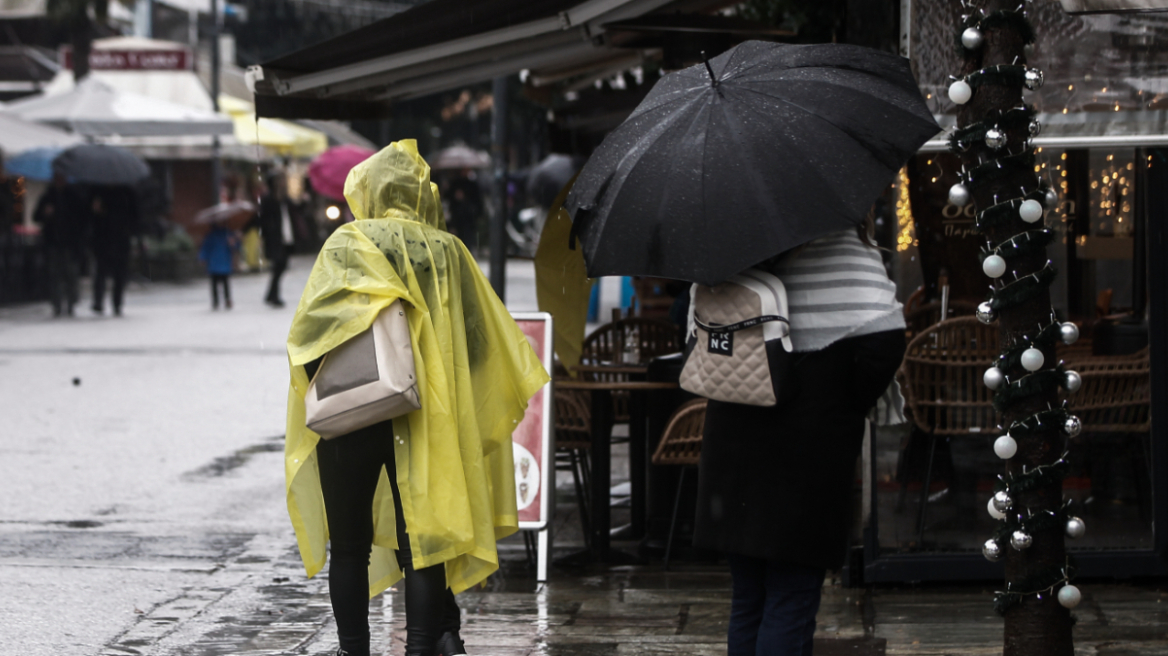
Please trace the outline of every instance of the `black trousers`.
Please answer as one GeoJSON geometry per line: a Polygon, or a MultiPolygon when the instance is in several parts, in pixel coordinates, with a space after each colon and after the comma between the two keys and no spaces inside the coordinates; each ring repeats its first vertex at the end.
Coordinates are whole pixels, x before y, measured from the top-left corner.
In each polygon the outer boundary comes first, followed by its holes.
{"type": "Polygon", "coordinates": [[[408,537],[395,476],[392,422],[383,422],[331,440],[321,440],[317,448],[321,482],[330,536],[329,592],[337,624],[340,647],[353,656],[368,656],[370,637],[368,619],[369,591],[368,568],[373,536],[373,499],[381,469],[386,469],[393,491],[399,549],[395,554],[405,574],[405,596],[407,633],[406,654],[433,656],[437,642],[444,632],[459,633],[460,613],[453,594],[446,585],[445,565],[438,565],[418,570],[413,568],[408,537]]]}
{"type": "Polygon", "coordinates": [[[93,283],[93,309],[99,312],[103,310],[106,284],[108,279],[112,283],[111,298],[114,314],[120,314],[123,303],[123,296],[127,278],[129,254],[125,253],[97,253],[96,258],[96,268],[93,283]]]}
{"type": "Polygon", "coordinates": [[[271,269],[270,272],[270,280],[265,300],[265,302],[272,303],[278,303],[282,302],[280,290],[280,279],[287,267],[289,257],[286,250],[270,258],[271,269]]]}
{"type": "Polygon", "coordinates": [[[216,309],[219,305],[219,288],[221,285],[223,292],[223,297],[227,308],[232,308],[229,278],[228,274],[211,274],[210,277],[212,300],[212,307],[216,309]]]}

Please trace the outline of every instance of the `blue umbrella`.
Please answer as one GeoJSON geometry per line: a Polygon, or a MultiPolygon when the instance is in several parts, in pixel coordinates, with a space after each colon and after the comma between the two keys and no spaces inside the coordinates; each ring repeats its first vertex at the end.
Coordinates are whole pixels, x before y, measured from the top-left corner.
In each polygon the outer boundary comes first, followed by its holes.
{"type": "Polygon", "coordinates": [[[65,149],[58,147],[44,147],[27,150],[9,159],[4,161],[4,169],[9,175],[21,176],[36,181],[50,181],[53,176],[52,161],[65,149]]]}

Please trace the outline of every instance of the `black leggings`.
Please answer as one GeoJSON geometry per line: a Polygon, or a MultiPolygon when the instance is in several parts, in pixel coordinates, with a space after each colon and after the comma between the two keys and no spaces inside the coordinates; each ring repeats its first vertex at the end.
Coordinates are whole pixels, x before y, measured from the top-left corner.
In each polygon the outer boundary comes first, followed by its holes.
{"type": "Polygon", "coordinates": [[[381,469],[385,468],[392,487],[397,525],[398,544],[397,559],[405,574],[406,654],[432,656],[443,632],[459,633],[460,613],[453,594],[447,586],[444,564],[414,570],[396,479],[392,422],[384,422],[331,440],[321,440],[317,447],[321,482],[330,536],[329,592],[338,630],[340,647],[353,656],[368,656],[370,646],[370,635],[368,622],[369,592],[368,567],[373,537],[373,499],[381,469]]]}
{"type": "Polygon", "coordinates": [[[218,289],[221,285],[223,292],[223,296],[227,307],[230,308],[232,305],[229,278],[228,274],[210,274],[210,278],[212,298],[212,307],[217,308],[219,304],[219,296],[218,289]]]}

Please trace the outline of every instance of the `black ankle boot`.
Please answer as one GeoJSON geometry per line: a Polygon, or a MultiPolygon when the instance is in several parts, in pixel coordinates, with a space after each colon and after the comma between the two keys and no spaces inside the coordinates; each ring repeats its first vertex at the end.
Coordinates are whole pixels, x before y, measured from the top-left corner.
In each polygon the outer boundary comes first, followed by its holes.
{"type": "Polygon", "coordinates": [[[436,656],[458,656],[465,655],[466,651],[463,643],[457,633],[444,632],[438,641],[435,650],[436,656]]]}

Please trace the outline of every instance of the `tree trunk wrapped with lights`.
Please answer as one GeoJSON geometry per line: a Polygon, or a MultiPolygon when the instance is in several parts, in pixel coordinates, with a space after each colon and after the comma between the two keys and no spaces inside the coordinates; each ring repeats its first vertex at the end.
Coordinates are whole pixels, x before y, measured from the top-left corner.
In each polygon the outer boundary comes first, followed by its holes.
{"type": "Polygon", "coordinates": [[[959,106],[957,126],[950,138],[950,148],[962,158],[962,180],[951,189],[950,200],[959,206],[974,202],[977,230],[985,239],[981,265],[991,284],[988,299],[977,310],[979,320],[999,323],[1002,349],[997,361],[989,363],[983,382],[995,391],[994,404],[1000,415],[1002,436],[995,441],[994,451],[1006,463],[987,510],[1001,522],[982,550],[989,560],[1005,559],[1006,585],[995,595],[994,608],[1006,618],[1004,656],[1073,655],[1070,609],[1079,602],[1080,593],[1069,581],[1074,571],[1065,551],[1064,538],[1081,535],[1084,525],[1064,504],[1062,486],[1067,469],[1066,448],[1081,424],[1060,400],[1060,389],[1075,392],[1081,381],[1075,372],[1066,370],[1055,356],[1057,342],[1071,343],[1079,336],[1074,324],[1059,324],[1051,306],[1049,286],[1056,273],[1045,249],[1055,237],[1044,221],[1045,211],[1058,205],[1057,193],[1039,181],[1032,139],[1041,130],[1033,107],[1023,103],[1023,89],[1038,89],[1043,79],[1042,71],[1026,66],[1024,47],[1035,39],[1022,0],[961,0],[965,19],[955,44],[964,54],[964,68],[949,87],[949,98],[959,106]]]}

